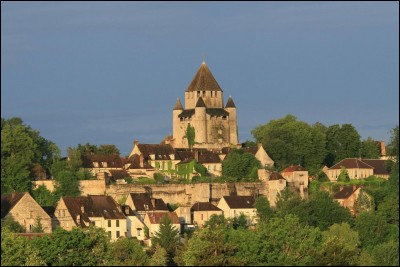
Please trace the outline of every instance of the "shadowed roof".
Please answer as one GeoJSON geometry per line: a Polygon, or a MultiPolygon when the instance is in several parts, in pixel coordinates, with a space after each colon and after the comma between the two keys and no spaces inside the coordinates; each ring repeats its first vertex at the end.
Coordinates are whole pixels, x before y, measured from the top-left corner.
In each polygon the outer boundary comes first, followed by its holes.
{"type": "Polygon", "coordinates": [[[197,202],[191,207],[191,211],[223,211],[211,203],[209,202],[197,202]]]}
{"type": "Polygon", "coordinates": [[[181,103],[178,97],[177,100],[173,109],[174,110],[183,110],[182,104],[181,103]]]}
{"type": "Polygon", "coordinates": [[[206,107],[206,106],[202,97],[198,97],[200,98],[198,99],[195,107],[206,107]]]}
{"type": "Polygon", "coordinates": [[[348,186],[344,186],[342,190],[338,192],[334,195],[334,199],[346,199],[354,193],[358,188],[359,187],[348,186]]]}
{"type": "MultiPolygon", "coordinates": [[[[134,154],[126,161],[126,164],[130,163],[128,170],[129,169],[155,169],[149,164],[148,164],[146,160],[143,160],[143,167],[140,166],[140,155],[134,154]]],[[[126,175],[125,177],[127,177],[126,175]]],[[[128,175],[129,177],[129,174],[128,175]]]]}
{"type": "Polygon", "coordinates": [[[301,171],[305,171],[307,170],[303,167],[298,165],[292,165],[288,167],[283,170],[282,172],[288,172],[301,171]]]}
{"type": "Polygon", "coordinates": [[[371,159],[362,159],[363,162],[374,168],[374,174],[376,174],[389,175],[390,173],[387,167],[388,167],[387,165],[392,161],[388,160],[372,159],[371,159]]]}
{"type": "Polygon", "coordinates": [[[231,96],[228,98],[228,99],[227,103],[225,107],[226,108],[236,108],[236,107],[231,96]]]}
{"type": "Polygon", "coordinates": [[[193,78],[186,91],[186,92],[197,91],[222,91],[222,90],[204,61],[193,78]]]}
{"type": "Polygon", "coordinates": [[[223,197],[228,205],[231,209],[253,209],[254,207],[255,200],[254,197],[250,196],[223,196],[223,197]]]}
{"type": "Polygon", "coordinates": [[[281,180],[281,179],[285,180],[285,179],[282,175],[277,172],[272,172],[270,175],[269,180],[281,180]]]}
{"type": "Polygon", "coordinates": [[[103,155],[97,154],[95,155],[86,155],[82,157],[82,166],[85,168],[96,168],[93,163],[98,161],[98,168],[122,168],[123,166],[122,160],[120,156],[116,155],[103,155]],[[103,166],[103,162],[105,162],[108,164],[105,166],[103,166]]]}
{"type": "Polygon", "coordinates": [[[1,218],[3,219],[10,211],[19,201],[26,193],[8,193],[1,196],[1,218]]]}
{"type": "Polygon", "coordinates": [[[146,193],[131,193],[130,195],[131,197],[136,210],[139,211],[149,211],[153,210],[162,211],[168,211],[168,207],[167,206],[163,200],[158,198],[150,198],[150,195],[146,193]]]}
{"type": "Polygon", "coordinates": [[[145,160],[151,160],[150,155],[153,154],[155,155],[155,160],[172,160],[172,158],[170,158],[170,155],[174,155],[175,157],[175,153],[171,145],[167,144],[166,145],[158,144],[139,144],[137,145],[145,160]]]}

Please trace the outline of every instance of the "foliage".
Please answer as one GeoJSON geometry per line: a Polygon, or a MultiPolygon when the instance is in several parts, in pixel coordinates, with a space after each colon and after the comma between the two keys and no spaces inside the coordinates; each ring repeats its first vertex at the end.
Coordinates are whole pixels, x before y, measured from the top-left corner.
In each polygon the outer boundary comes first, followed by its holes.
{"type": "Polygon", "coordinates": [[[158,245],[157,245],[155,249],[155,251],[151,258],[150,257],[149,264],[151,266],[167,266],[168,260],[167,254],[166,250],[162,247],[158,245]]]}
{"type": "Polygon", "coordinates": [[[397,159],[397,163],[399,160],[399,126],[397,125],[396,127],[391,130],[391,139],[389,144],[388,145],[388,155],[395,157],[397,159]]]}
{"type": "Polygon", "coordinates": [[[48,190],[46,186],[45,185],[41,185],[32,191],[32,195],[33,197],[40,206],[52,206],[54,207],[56,205],[55,198],[54,194],[48,190]]]}
{"type": "Polygon", "coordinates": [[[251,177],[251,172],[252,174],[253,169],[257,169],[261,168],[261,164],[259,160],[257,160],[253,154],[245,152],[241,150],[236,149],[229,153],[226,157],[222,163],[222,175],[225,176],[235,178],[236,181],[257,181],[259,177],[251,177]]]}
{"type": "Polygon", "coordinates": [[[161,173],[154,173],[153,176],[154,179],[157,184],[160,184],[164,183],[164,175],[161,173]]]}
{"type": "Polygon", "coordinates": [[[323,266],[346,266],[353,265],[357,262],[360,251],[359,247],[360,243],[358,233],[350,228],[350,227],[346,222],[341,224],[333,224],[327,231],[323,232],[322,244],[319,248],[316,258],[316,265],[323,266]]]}
{"type": "Polygon", "coordinates": [[[195,131],[194,127],[191,126],[190,123],[187,126],[186,133],[185,131],[185,136],[188,141],[188,144],[189,148],[192,148],[195,143],[195,131]]]}
{"type": "Polygon", "coordinates": [[[194,166],[194,170],[200,174],[202,176],[200,177],[204,177],[208,176],[208,172],[207,168],[202,165],[201,163],[195,162],[194,166]]]}
{"type": "Polygon", "coordinates": [[[255,207],[257,211],[257,214],[260,220],[265,222],[272,218],[274,215],[274,213],[270,206],[268,199],[265,197],[259,197],[255,202],[255,207]]]}
{"type": "Polygon", "coordinates": [[[8,216],[1,220],[1,229],[2,233],[6,231],[8,232],[15,233],[24,233],[26,230],[24,226],[23,226],[12,218],[8,216]]]}
{"type": "Polygon", "coordinates": [[[73,197],[80,196],[80,185],[76,175],[74,172],[69,171],[65,170],[67,171],[62,171],[58,173],[55,177],[55,189],[54,193],[57,200],[61,198],[63,196],[69,197],[73,197]]]}
{"type": "Polygon", "coordinates": [[[399,241],[390,240],[390,241],[380,244],[374,247],[374,248],[371,252],[373,258],[376,265],[385,266],[399,266],[399,241]]]}
{"type": "Polygon", "coordinates": [[[41,219],[38,215],[35,219],[35,222],[32,228],[32,232],[35,233],[44,233],[45,227],[44,228],[41,222],[41,219]]]}
{"type": "Polygon", "coordinates": [[[171,212],[176,210],[180,205],[179,203],[167,203],[167,208],[168,206],[169,211],[171,211],[171,212]]]}
{"type": "Polygon", "coordinates": [[[379,159],[380,155],[380,150],[375,140],[374,140],[370,137],[369,137],[361,142],[360,155],[362,158],[373,159],[379,159]]]}
{"type": "Polygon", "coordinates": [[[370,211],[375,209],[374,204],[372,197],[368,196],[368,194],[362,189],[361,188],[358,196],[354,204],[354,206],[355,214],[357,215],[361,213],[366,211],[370,211]]]}
{"type": "Polygon", "coordinates": [[[153,237],[152,238],[152,245],[153,249],[158,245],[165,249],[168,255],[168,259],[169,263],[172,263],[173,259],[174,258],[176,249],[179,245],[179,230],[178,230],[173,227],[171,219],[168,216],[164,216],[160,221],[159,231],[155,233],[153,237]]]}
{"type": "Polygon", "coordinates": [[[97,154],[104,155],[120,155],[120,152],[118,148],[113,144],[101,144],[97,149],[97,154]]]}
{"type": "Polygon", "coordinates": [[[45,261],[47,265],[54,266],[69,266],[108,265],[110,258],[110,246],[109,237],[103,228],[90,227],[85,229],[75,227],[70,232],[59,227],[53,232],[51,236],[45,236],[33,239],[31,243],[39,252],[39,256],[45,261]]]}
{"type": "Polygon", "coordinates": [[[76,148],[80,155],[85,156],[94,154],[107,155],[120,155],[120,151],[119,150],[115,145],[111,144],[103,144],[98,146],[90,144],[91,143],[87,143],[83,145],[82,144],[78,144],[76,148]]]}
{"type": "Polygon", "coordinates": [[[349,182],[350,180],[350,178],[346,169],[343,165],[341,168],[341,169],[340,173],[337,179],[338,182],[349,182]]]}
{"type": "Polygon", "coordinates": [[[125,177],[124,180],[125,180],[127,184],[132,184],[133,182],[133,178],[131,177],[125,177]]]}
{"type": "Polygon", "coordinates": [[[242,142],[242,147],[257,147],[257,143],[253,141],[247,140],[243,143],[242,142]]]}
{"type": "Polygon", "coordinates": [[[146,266],[148,259],[147,254],[143,251],[143,247],[142,247],[137,239],[131,238],[121,238],[111,244],[112,264],[116,266],[146,266]]]}
{"type": "Polygon", "coordinates": [[[137,181],[135,182],[138,184],[155,184],[155,180],[147,177],[139,177],[137,181]]]}
{"type": "Polygon", "coordinates": [[[120,206],[125,205],[128,195],[126,195],[122,196],[121,198],[119,198],[117,202],[120,206]]]}
{"type": "Polygon", "coordinates": [[[19,236],[15,233],[10,232],[2,229],[1,236],[1,266],[27,266],[31,265],[40,266],[46,266],[45,262],[40,256],[38,251],[31,243],[27,238],[19,236]]]}

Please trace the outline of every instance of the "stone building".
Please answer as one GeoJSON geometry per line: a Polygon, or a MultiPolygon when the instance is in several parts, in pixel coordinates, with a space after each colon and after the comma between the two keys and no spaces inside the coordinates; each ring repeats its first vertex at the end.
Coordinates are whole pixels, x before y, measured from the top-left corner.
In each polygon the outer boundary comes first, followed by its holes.
{"type": "Polygon", "coordinates": [[[191,208],[191,220],[192,224],[193,224],[200,227],[204,226],[204,223],[209,220],[212,215],[223,215],[223,211],[219,208],[209,202],[196,202],[191,208]]]}
{"type": "Polygon", "coordinates": [[[37,219],[39,218],[45,233],[52,233],[52,220],[50,216],[33,198],[28,192],[24,193],[11,193],[5,194],[1,196],[1,219],[11,218],[17,222],[25,228],[27,232],[32,232],[37,219]]]}
{"type": "Polygon", "coordinates": [[[232,218],[237,217],[243,214],[248,218],[248,223],[251,224],[257,221],[257,211],[254,206],[255,202],[255,198],[252,196],[223,196],[220,200],[217,207],[222,210],[225,218],[232,218]]]}
{"type": "Polygon", "coordinates": [[[236,107],[231,96],[224,107],[223,99],[223,91],[215,79],[204,60],[185,92],[185,109],[178,98],[173,109],[173,135],[170,141],[174,148],[188,148],[188,142],[185,135],[188,124],[195,128],[195,147],[210,148],[221,148],[225,146],[234,145],[238,144],[238,133],[236,111],[236,107]]]}

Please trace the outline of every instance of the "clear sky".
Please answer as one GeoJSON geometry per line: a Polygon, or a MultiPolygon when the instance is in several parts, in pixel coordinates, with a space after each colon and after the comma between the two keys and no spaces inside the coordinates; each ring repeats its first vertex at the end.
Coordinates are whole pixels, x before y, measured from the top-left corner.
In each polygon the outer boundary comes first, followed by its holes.
{"type": "Polygon", "coordinates": [[[130,153],[134,138],[143,143],[158,143],[167,135],[172,133],[172,109],[177,97],[184,98],[184,92],[202,62],[203,52],[208,66],[224,92],[225,102],[231,94],[238,109],[239,142],[252,139],[251,130],[257,126],[290,114],[310,124],[320,122],[326,125],[352,123],[364,139],[370,136],[375,139],[389,141],[391,129],[399,124],[399,2],[391,2],[7,2],[1,1],[1,114],[3,118],[18,117],[60,147],[64,156],[66,147],[88,142],[95,144],[115,143],[123,155],[130,153]]]}

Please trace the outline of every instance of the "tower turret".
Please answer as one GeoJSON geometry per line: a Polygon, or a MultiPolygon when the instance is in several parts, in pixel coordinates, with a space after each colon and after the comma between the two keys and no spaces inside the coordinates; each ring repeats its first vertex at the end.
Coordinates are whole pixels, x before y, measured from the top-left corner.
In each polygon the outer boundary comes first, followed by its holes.
{"type": "Polygon", "coordinates": [[[228,113],[229,111],[229,123],[230,139],[230,143],[235,145],[239,143],[238,138],[237,118],[236,107],[231,96],[229,96],[229,98],[225,107],[225,109],[228,113]]]}
{"type": "Polygon", "coordinates": [[[179,128],[180,126],[179,122],[180,122],[179,114],[181,114],[183,110],[183,108],[179,98],[177,98],[175,105],[173,109],[173,138],[175,139],[174,142],[181,142],[183,135],[182,137],[182,132],[179,128]]]}
{"type": "Polygon", "coordinates": [[[199,97],[195,107],[194,123],[193,127],[195,128],[195,141],[199,143],[203,143],[207,142],[207,134],[206,113],[206,106],[204,102],[202,97],[199,97]]]}

